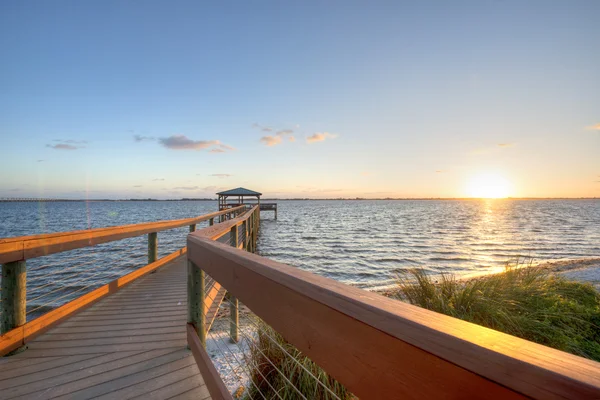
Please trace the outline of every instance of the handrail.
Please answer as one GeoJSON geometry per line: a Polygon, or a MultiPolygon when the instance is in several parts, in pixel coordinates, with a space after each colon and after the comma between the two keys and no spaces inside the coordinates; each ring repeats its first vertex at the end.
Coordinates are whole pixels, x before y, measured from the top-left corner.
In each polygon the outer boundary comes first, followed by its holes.
{"type": "Polygon", "coordinates": [[[0,264],[39,257],[61,252],[142,235],[148,233],[158,232],[199,223],[227,214],[233,213],[243,210],[246,206],[241,206],[220,211],[192,218],[135,224],[85,230],[9,238],[0,239],[0,264]]]}
{"type": "Polygon", "coordinates": [[[347,285],[213,241],[204,231],[188,234],[188,261],[204,271],[301,351],[361,399],[376,398],[492,398],[505,399],[529,397],[536,398],[600,398],[600,363],[572,355],[493,330],[391,299],[347,285]]]}
{"type": "Polygon", "coordinates": [[[185,247],[159,259],[157,249],[157,232],[190,225],[190,231],[195,230],[196,224],[208,220],[212,226],[215,218],[225,216],[227,222],[231,221],[231,217],[245,210],[247,206],[241,206],[192,218],[100,228],[78,231],[26,236],[0,239],[0,262],[2,266],[2,301],[3,309],[0,322],[0,357],[18,348],[60,321],[85,307],[114,292],[130,282],[162,266],[178,257],[186,254],[185,247]],[[148,264],[124,276],[118,278],[88,293],[83,293],[75,299],[28,322],[26,320],[27,275],[26,260],[32,258],[142,235],[148,233],[148,264]]]}
{"type": "Polygon", "coordinates": [[[35,319],[15,328],[8,332],[0,336],[0,357],[20,347],[46,331],[61,321],[80,311],[106,296],[116,292],[126,285],[138,278],[147,274],[186,254],[186,248],[182,248],[156,261],[138,269],[112,281],[61,306],[35,319]]]}

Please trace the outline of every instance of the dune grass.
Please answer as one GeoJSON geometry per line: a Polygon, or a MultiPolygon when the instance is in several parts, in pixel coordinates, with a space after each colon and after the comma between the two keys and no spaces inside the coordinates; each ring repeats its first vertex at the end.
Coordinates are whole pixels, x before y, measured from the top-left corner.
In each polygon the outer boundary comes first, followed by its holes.
{"type": "Polygon", "coordinates": [[[300,399],[298,392],[302,393],[307,399],[321,399],[326,400],[339,398],[344,399],[350,399],[354,398],[341,384],[328,375],[325,371],[304,355],[268,325],[259,320],[256,336],[255,345],[249,346],[249,352],[246,362],[253,367],[251,371],[253,384],[249,385],[244,397],[246,399],[280,399],[300,399]],[[328,387],[329,391],[323,387],[328,387]]]}
{"type": "Polygon", "coordinates": [[[538,267],[523,267],[518,266],[507,266],[505,272],[464,281],[457,280],[453,275],[443,274],[434,278],[421,269],[414,269],[398,274],[398,291],[395,296],[412,304],[457,318],[481,325],[538,343],[600,362],[600,293],[591,285],[567,280],[538,267]]]}
{"type": "MultiPolygon", "coordinates": [[[[545,269],[537,267],[508,266],[503,273],[467,280],[459,280],[453,275],[430,276],[423,269],[412,269],[398,274],[397,291],[388,295],[418,306],[484,326],[583,357],[600,361],[600,293],[591,285],[570,281],[550,273],[545,269]]],[[[307,399],[335,399],[333,395],[316,381],[313,375],[338,397],[342,399],[355,399],[351,393],[265,323],[259,320],[254,343],[250,347],[245,361],[251,366],[252,381],[242,397],[246,399],[278,398],[289,399],[300,399],[296,387],[307,399]],[[311,373],[306,372],[294,359],[311,373]]]]}

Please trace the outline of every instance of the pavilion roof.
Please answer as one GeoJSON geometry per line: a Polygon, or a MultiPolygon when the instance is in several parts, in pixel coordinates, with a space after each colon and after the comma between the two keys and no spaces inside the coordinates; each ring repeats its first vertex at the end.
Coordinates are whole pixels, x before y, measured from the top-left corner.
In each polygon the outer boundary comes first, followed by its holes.
{"type": "Polygon", "coordinates": [[[258,192],[247,189],[246,188],[238,187],[239,188],[232,189],[225,191],[217,193],[217,195],[224,196],[260,196],[263,194],[258,192]]]}

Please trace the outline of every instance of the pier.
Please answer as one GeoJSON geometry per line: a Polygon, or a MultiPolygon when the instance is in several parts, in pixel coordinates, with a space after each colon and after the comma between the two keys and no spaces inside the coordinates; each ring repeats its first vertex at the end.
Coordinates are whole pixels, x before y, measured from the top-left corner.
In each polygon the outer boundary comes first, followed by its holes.
{"type": "MultiPolygon", "coordinates": [[[[258,370],[231,351],[232,346],[260,351],[255,338],[272,339],[266,325],[326,371],[360,399],[424,398],[539,399],[561,398],[583,399],[600,397],[600,364],[534,343],[368,292],[256,255],[262,206],[258,195],[255,204],[219,202],[219,211],[193,218],[12,238],[0,239],[0,262],[2,269],[0,360],[0,399],[31,398],[75,398],[234,399],[241,393],[253,393],[252,398],[278,398],[276,391],[269,391],[269,377],[252,375],[258,370]],[[39,307],[41,290],[48,290],[34,280],[47,264],[28,268],[28,261],[76,250],[85,251],[93,246],[144,236],[143,265],[84,292],[79,286],[69,287],[69,300],[38,315],[31,311],[39,307]],[[185,229],[186,247],[159,258],[160,232],[172,229],[185,229]],[[228,387],[222,371],[229,369],[246,380],[238,390],[228,387]],[[220,348],[229,366],[217,366],[212,356],[220,348]]],[[[80,256],[69,258],[69,265],[51,264],[56,283],[77,274],[103,274],[110,264],[77,262],[80,256]]],[[[317,389],[323,386],[322,378],[313,375],[317,389]]],[[[297,388],[298,394],[291,398],[309,398],[297,388]]],[[[294,363],[299,356],[286,352],[294,363]]],[[[263,353],[266,363],[276,362],[263,353]]]]}
{"type": "Polygon", "coordinates": [[[274,211],[274,219],[277,219],[277,203],[265,203],[260,201],[261,193],[240,187],[238,188],[217,193],[218,197],[219,210],[246,205],[258,205],[261,212],[262,211],[274,211]],[[247,198],[255,198],[256,202],[246,202],[247,198]]]}

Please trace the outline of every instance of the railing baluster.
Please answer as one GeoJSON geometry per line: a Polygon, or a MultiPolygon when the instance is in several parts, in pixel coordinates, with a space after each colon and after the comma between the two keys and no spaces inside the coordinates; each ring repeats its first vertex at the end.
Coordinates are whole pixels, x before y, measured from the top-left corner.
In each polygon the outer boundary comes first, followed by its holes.
{"type": "Polygon", "coordinates": [[[190,232],[195,232],[196,230],[196,224],[193,224],[189,226],[189,232],[192,233],[190,232]]]}
{"type": "Polygon", "coordinates": [[[214,224],[214,218],[210,218],[209,221],[209,226],[213,226],[214,224]]]}
{"type": "Polygon", "coordinates": [[[191,323],[195,329],[203,346],[206,346],[205,313],[204,314],[205,290],[205,275],[204,271],[192,262],[188,260],[188,278],[187,282],[188,286],[187,290],[188,296],[188,323],[191,323]]]}
{"type": "Polygon", "coordinates": [[[148,264],[155,262],[158,258],[158,239],[157,232],[153,232],[148,234],[148,264]]]}
{"type": "Polygon", "coordinates": [[[25,324],[26,320],[26,260],[7,263],[2,266],[2,311],[0,333],[3,334],[15,328],[25,324]]]}

